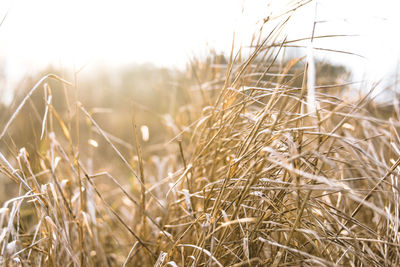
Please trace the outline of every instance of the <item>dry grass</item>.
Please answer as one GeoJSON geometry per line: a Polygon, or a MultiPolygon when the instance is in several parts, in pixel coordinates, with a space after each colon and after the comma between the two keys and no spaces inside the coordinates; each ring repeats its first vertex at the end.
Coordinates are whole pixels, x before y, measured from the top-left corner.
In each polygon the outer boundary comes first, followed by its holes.
{"type": "Polygon", "coordinates": [[[277,59],[287,42],[278,40],[284,21],[263,40],[255,39],[251,55],[244,60],[232,53],[227,64],[214,66],[197,62],[189,74],[196,78],[193,86],[184,85],[187,102],[178,112],[165,117],[164,135],[171,141],[150,150],[143,146],[135,119],[125,122],[134,135],[132,143],[118,139],[102,129],[91,112],[76,99],[77,86],[54,75],[45,76],[29,93],[6,125],[0,137],[3,148],[0,155],[0,171],[19,185],[19,195],[5,202],[0,211],[0,239],[1,261],[5,266],[281,266],[390,266],[400,262],[398,166],[400,162],[399,113],[397,109],[385,120],[373,115],[368,107],[374,104],[368,92],[358,99],[346,98],[344,92],[335,89],[349,85],[317,86],[313,83],[311,64],[305,64],[301,71],[292,71],[305,58],[279,63],[277,59]],[[45,143],[35,155],[28,155],[27,150],[12,151],[7,145],[12,139],[14,119],[26,112],[23,107],[37,88],[44,84],[47,105],[42,116],[41,136],[34,137],[45,143]],[[67,103],[70,116],[65,116],[52,105],[52,90],[46,82],[50,79],[56,79],[71,93],[73,101],[67,103]],[[95,136],[109,147],[107,156],[98,148],[78,145],[82,136],[95,136]],[[109,157],[122,163],[113,169],[93,168],[93,163],[99,161],[97,166],[105,165],[109,157]],[[299,77],[303,82],[301,87],[294,86],[299,77]],[[125,177],[115,177],[114,173],[125,173],[125,177]]]}

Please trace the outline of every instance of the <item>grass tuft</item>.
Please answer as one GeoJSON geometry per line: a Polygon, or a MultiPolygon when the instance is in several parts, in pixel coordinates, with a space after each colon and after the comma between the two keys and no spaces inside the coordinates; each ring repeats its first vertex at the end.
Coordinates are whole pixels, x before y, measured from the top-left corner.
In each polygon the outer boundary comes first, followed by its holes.
{"type": "Polygon", "coordinates": [[[53,74],[43,77],[24,98],[4,125],[1,133],[0,172],[14,182],[17,194],[4,202],[0,212],[0,262],[6,266],[313,266],[393,266],[400,262],[399,207],[400,121],[395,106],[391,112],[383,112],[370,96],[374,88],[356,98],[349,92],[353,84],[344,82],[321,84],[326,77],[319,77],[319,70],[312,56],[278,60],[287,46],[295,42],[280,37],[287,20],[282,20],[264,39],[255,37],[251,52],[247,58],[240,52],[235,55],[233,44],[230,59],[216,62],[217,57],[194,61],[187,70],[185,79],[177,80],[184,103],[172,101],[167,114],[155,114],[160,122],[157,135],[166,142],[149,144],[140,139],[137,112],[142,106],[133,102],[131,118],[123,123],[133,136],[131,143],[109,133],[95,115],[98,108],[90,108],[77,100],[78,82],[68,82],[53,74]],[[23,144],[15,144],[13,135],[21,134],[13,124],[29,111],[26,106],[32,95],[43,83],[46,93],[44,110],[37,127],[40,134],[30,137],[38,143],[37,150],[29,153],[23,144]],[[48,79],[54,79],[66,88],[66,111],[52,105],[56,98],[48,79]]]}

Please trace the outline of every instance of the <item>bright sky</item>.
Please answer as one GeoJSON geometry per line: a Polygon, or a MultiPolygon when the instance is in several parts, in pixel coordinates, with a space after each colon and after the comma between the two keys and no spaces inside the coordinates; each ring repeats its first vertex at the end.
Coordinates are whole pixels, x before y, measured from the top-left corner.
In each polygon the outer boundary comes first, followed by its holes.
{"type": "MultiPolygon", "coordinates": [[[[219,51],[230,51],[233,30],[237,32],[237,43],[246,44],[256,28],[255,23],[269,14],[271,10],[279,9],[288,1],[268,0],[124,0],[1,0],[0,5],[0,20],[8,11],[8,15],[0,29],[0,62],[6,69],[8,79],[14,80],[36,71],[49,64],[59,67],[77,69],[84,65],[94,66],[100,63],[107,66],[118,66],[134,62],[138,63],[151,62],[157,65],[182,67],[192,55],[206,55],[207,46],[215,48],[219,51]]],[[[317,24],[316,34],[358,34],[362,36],[315,41],[315,46],[349,51],[363,55],[366,59],[348,55],[344,56],[336,53],[325,53],[320,56],[338,63],[343,63],[351,67],[357,80],[365,73],[369,79],[376,80],[393,73],[400,56],[400,42],[398,31],[400,24],[400,0],[318,0],[317,20],[327,22],[317,24]]],[[[299,10],[293,19],[288,29],[289,39],[310,36],[316,6],[312,4],[299,10]]]]}

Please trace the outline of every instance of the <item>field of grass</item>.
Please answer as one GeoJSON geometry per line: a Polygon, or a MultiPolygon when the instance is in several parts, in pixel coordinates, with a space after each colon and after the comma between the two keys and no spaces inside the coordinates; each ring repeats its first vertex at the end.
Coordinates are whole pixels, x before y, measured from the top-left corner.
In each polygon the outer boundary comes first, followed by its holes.
{"type": "MultiPolygon", "coordinates": [[[[399,106],[382,107],[371,98],[374,88],[366,88],[355,94],[354,85],[336,77],[332,80],[313,63],[312,56],[286,59],[283,52],[290,41],[278,39],[286,21],[277,25],[266,38],[255,38],[249,56],[232,52],[229,58],[213,55],[204,60],[194,60],[183,74],[168,77],[169,83],[149,97],[157,103],[150,107],[135,99],[127,102],[123,95],[115,95],[117,112],[112,110],[103,115],[104,109],[86,104],[79,96],[85,93],[76,76],[69,80],[54,74],[44,75],[18,103],[7,111],[7,118],[0,128],[0,168],[3,197],[0,212],[0,261],[3,266],[394,266],[400,262],[399,206],[400,122],[399,106]]],[[[94,91],[86,99],[101,97],[94,91]]]]}

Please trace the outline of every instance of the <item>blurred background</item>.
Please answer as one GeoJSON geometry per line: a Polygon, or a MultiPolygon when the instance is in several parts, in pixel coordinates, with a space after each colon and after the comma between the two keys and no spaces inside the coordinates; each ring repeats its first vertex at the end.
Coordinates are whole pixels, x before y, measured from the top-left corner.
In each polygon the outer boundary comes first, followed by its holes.
{"type": "MultiPolygon", "coordinates": [[[[0,28],[0,46],[1,98],[3,102],[10,103],[17,82],[26,77],[37,73],[50,65],[60,71],[75,71],[83,69],[80,76],[86,76],[95,72],[100,68],[108,71],[123,67],[129,68],[132,63],[140,64],[150,63],[158,67],[185,69],[186,65],[193,56],[204,57],[208,55],[210,48],[221,54],[229,54],[234,32],[236,48],[249,45],[252,36],[266,18],[272,18],[290,6],[294,6],[299,1],[254,0],[184,1],[178,0],[164,1],[160,0],[138,1],[117,0],[113,1],[43,0],[34,1],[24,0],[3,0],[0,4],[0,17],[3,21],[0,28]]],[[[313,44],[318,48],[334,49],[358,54],[359,56],[317,50],[316,54],[321,59],[344,65],[350,69],[354,80],[376,81],[395,73],[400,53],[400,40],[397,33],[400,19],[397,13],[400,7],[400,2],[395,0],[372,1],[354,0],[340,0],[334,1],[320,0],[297,9],[285,31],[289,40],[310,36],[312,31],[312,22],[317,21],[314,35],[355,35],[357,36],[316,39],[313,44]]],[[[293,53],[304,53],[305,47],[298,47],[293,53]]],[[[305,43],[297,42],[297,46],[301,46],[305,43]]]]}

